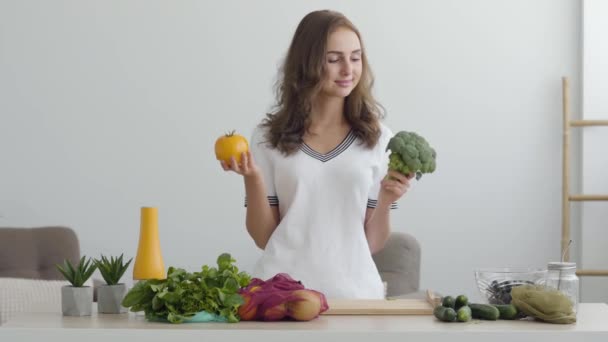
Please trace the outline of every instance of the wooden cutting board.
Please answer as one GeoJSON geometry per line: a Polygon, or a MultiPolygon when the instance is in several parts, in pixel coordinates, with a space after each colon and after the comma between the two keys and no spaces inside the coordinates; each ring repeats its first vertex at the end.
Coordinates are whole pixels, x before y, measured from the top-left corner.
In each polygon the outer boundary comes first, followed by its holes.
{"type": "Polygon", "coordinates": [[[323,313],[325,315],[433,315],[433,307],[427,300],[421,299],[390,299],[386,300],[366,299],[328,299],[329,310],[323,313]]]}

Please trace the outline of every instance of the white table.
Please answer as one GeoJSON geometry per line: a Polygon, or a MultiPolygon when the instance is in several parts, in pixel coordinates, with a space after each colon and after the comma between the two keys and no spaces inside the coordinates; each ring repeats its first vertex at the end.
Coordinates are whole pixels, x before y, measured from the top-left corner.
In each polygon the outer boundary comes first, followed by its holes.
{"type": "Polygon", "coordinates": [[[543,342],[608,341],[608,304],[580,304],[577,324],[559,325],[528,321],[474,321],[467,323],[445,323],[437,321],[433,316],[322,316],[311,322],[242,322],[234,324],[220,323],[204,323],[175,324],[146,322],[143,316],[131,313],[117,315],[97,314],[87,317],[64,317],[59,313],[30,313],[15,317],[0,328],[0,342],[22,341],[103,342],[126,341],[132,342],[215,341],[312,341],[316,342],[329,341],[363,340],[370,342],[452,341],[483,342],[495,341],[516,342],[528,341],[543,342]]]}

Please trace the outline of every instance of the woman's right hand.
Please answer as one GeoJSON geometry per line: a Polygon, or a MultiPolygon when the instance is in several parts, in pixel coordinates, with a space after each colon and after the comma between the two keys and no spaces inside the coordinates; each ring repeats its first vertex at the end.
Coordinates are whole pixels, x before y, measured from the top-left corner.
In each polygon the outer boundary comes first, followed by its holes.
{"type": "Polygon", "coordinates": [[[241,163],[237,163],[235,158],[232,156],[229,163],[227,163],[224,161],[220,161],[222,168],[226,171],[232,171],[245,177],[255,176],[259,174],[259,169],[256,165],[250,151],[248,151],[241,154],[241,163]]]}

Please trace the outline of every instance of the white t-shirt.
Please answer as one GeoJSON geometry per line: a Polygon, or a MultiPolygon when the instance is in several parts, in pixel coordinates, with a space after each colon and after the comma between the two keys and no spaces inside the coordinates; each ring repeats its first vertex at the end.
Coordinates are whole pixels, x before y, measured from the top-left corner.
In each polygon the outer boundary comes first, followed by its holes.
{"type": "Polygon", "coordinates": [[[325,294],[327,298],[384,298],[384,287],[370,252],[364,229],[366,207],[375,208],[382,178],[386,175],[388,164],[388,152],[384,152],[393,132],[381,124],[381,136],[376,146],[369,150],[351,131],[339,145],[326,154],[320,154],[304,143],[294,155],[286,156],[269,146],[264,135],[265,129],[257,127],[252,136],[250,147],[254,160],[262,172],[270,204],[279,207],[280,222],[271,236],[260,259],[251,275],[265,280],[279,273],[283,272],[302,282],[305,287],[317,290],[325,294]]]}

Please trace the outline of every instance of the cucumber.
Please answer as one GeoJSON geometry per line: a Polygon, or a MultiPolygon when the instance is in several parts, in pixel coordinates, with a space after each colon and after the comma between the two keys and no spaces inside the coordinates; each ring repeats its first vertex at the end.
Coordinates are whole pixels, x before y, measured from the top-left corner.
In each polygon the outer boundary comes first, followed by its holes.
{"type": "Polygon", "coordinates": [[[460,295],[456,297],[455,302],[455,309],[457,310],[462,307],[468,305],[468,298],[464,295],[460,295]]]}
{"type": "Polygon", "coordinates": [[[491,305],[487,304],[468,304],[471,309],[473,318],[487,320],[496,320],[499,318],[500,314],[499,310],[495,307],[491,305]]]}
{"type": "Polygon", "coordinates": [[[450,296],[444,296],[442,300],[442,306],[445,307],[454,308],[455,306],[455,301],[454,297],[450,296]]]}
{"type": "Polygon", "coordinates": [[[460,307],[457,312],[457,320],[460,322],[467,322],[471,320],[472,318],[472,312],[470,307],[465,305],[460,307]]]}
{"type": "Polygon", "coordinates": [[[454,309],[453,308],[445,307],[440,305],[435,308],[433,313],[435,317],[441,321],[447,322],[451,322],[455,321],[456,317],[456,313],[454,309]]]}
{"type": "Polygon", "coordinates": [[[499,319],[512,320],[517,318],[519,313],[517,309],[514,305],[510,304],[506,304],[508,305],[492,305],[498,309],[500,316],[499,314],[499,319]]]}

